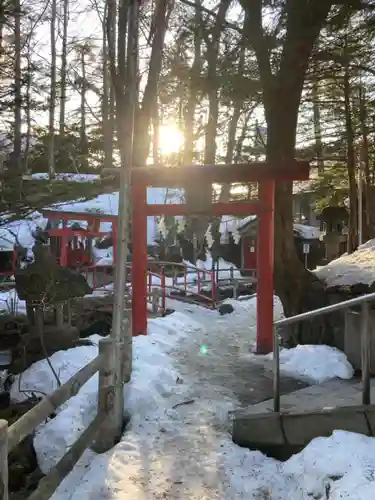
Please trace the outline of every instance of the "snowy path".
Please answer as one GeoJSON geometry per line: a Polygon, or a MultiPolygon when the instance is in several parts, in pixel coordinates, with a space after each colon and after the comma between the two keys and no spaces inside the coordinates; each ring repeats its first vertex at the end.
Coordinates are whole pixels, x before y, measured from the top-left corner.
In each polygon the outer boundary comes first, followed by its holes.
{"type": "MultiPolygon", "coordinates": [[[[149,320],[150,337],[136,337],[134,344],[134,370],[131,386],[127,392],[127,406],[131,408],[132,420],[121,441],[114,449],[100,456],[88,450],[54,495],[52,500],[150,500],[154,499],[225,500],[249,499],[260,500],[307,500],[313,498],[324,499],[329,476],[343,477],[344,483],[337,496],[331,495],[330,500],[345,498],[366,500],[374,497],[375,491],[370,474],[361,479],[363,488],[372,488],[368,496],[341,496],[341,492],[360,491],[358,477],[375,465],[375,440],[342,433],[322,441],[314,440],[304,452],[283,464],[255,452],[237,447],[230,441],[228,413],[239,406],[270,397],[271,383],[268,372],[247,353],[254,340],[255,301],[236,303],[234,313],[220,317],[217,312],[176,302],[172,305],[177,311],[169,317],[149,320]],[[353,490],[348,475],[356,480],[353,490]]],[[[97,382],[94,378],[49,422],[38,429],[34,442],[40,467],[46,473],[52,468],[95,415],[97,382]]],[[[55,354],[51,359],[63,379],[67,378],[97,353],[97,347],[78,348],[55,354]]],[[[51,393],[53,380],[45,362],[39,362],[22,376],[22,388],[43,389],[51,393]]],[[[289,379],[284,381],[291,391],[298,383],[289,379]]],[[[282,314],[277,304],[276,315],[282,314]]],[[[12,397],[18,397],[16,388],[12,397]]]]}

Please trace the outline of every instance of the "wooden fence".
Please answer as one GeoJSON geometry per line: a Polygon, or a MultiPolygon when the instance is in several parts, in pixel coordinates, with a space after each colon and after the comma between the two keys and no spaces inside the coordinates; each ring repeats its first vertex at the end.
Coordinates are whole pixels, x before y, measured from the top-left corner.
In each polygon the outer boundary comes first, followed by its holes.
{"type": "Polygon", "coordinates": [[[73,468],[86,449],[89,445],[95,452],[102,453],[113,447],[121,436],[121,430],[118,426],[113,410],[116,384],[114,368],[115,348],[113,338],[100,339],[98,356],[79,371],[53,393],[45,398],[8,428],[8,422],[0,419],[0,498],[8,500],[8,455],[24,438],[30,434],[60,406],[78,393],[80,388],[99,370],[98,412],[95,417],[86,429],[56,465],[40,482],[37,489],[30,495],[29,500],[46,500],[50,498],[63,480],[73,468]]]}

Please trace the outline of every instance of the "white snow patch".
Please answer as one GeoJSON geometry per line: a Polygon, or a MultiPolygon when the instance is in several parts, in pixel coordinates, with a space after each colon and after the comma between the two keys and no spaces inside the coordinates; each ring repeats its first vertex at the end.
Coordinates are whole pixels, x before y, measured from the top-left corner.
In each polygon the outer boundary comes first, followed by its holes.
{"type": "MultiPolygon", "coordinates": [[[[283,374],[315,383],[322,383],[335,378],[346,379],[352,378],[354,374],[354,370],[344,353],[335,348],[324,345],[300,345],[291,349],[282,349],[280,353],[280,369],[283,374]]],[[[273,353],[266,356],[269,359],[273,359],[273,353]]]]}
{"type": "Polygon", "coordinates": [[[0,292],[0,312],[3,311],[16,314],[26,314],[26,302],[19,299],[17,293],[15,289],[11,289],[11,290],[0,292]]]}
{"type": "Polygon", "coordinates": [[[34,243],[34,233],[37,228],[45,229],[47,222],[39,213],[34,213],[27,219],[8,222],[4,221],[0,226],[0,251],[13,251],[14,246],[16,243],[25,248],[31,248],[34,243]]]}
{"type": "Polygon", "coordinates": [[[317,268],[314,272],[318,278],[325,282],[328,288],[338,286],[352,286],[358,284],[372,285],[375,281],[375,238],[360,246],[356,251],[351,254],[344,254],[337,259],[324,266],[317,268]]]}

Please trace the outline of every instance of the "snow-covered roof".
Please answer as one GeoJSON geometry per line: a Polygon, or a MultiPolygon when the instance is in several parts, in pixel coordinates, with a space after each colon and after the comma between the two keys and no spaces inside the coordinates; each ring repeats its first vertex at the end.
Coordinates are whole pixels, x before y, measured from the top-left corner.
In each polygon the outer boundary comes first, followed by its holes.
{"type": "MultiPolygon", "coordinates": [[[[57,173],[54,179],[69,182],[98,182],[101,180],[101,176],[97,174],[90,174],[68,173],[57,173]]],[[[28,177],[35,180],[49,180],[49,173],[35,173],[28,177]]]]}
{"type": "Polygon", "coordinates": [[[305,181],[297,181],[293,183],[293,193],[294,195],[311,192],[311,187],[312,179],[305,181]]]}
{"type": "Polygon", "coordinates": [[[351,254],[345,254],[325,266],[320,267],[314,271],[317,277],[325,282],[328,288],[346,286],[350,286],[362,284],[371,286],[375,281],[375,239],[372,239],[359,247],[356,251],[351,254]]]}
{"type": "MultiPolygon", "coordinates": [[[[239,240],[241,231],[242,233],[248,224],[256,220],[257,216],[255,215],[251,215],[241,219],[235,218],[232,216],[223,216],[220,223],[219,230],[221,235],[229,233],[235,236],[239,240]]],[[[310,226],[302,224],[294,224],[293,227],[294,231],[302,238],[307,240],[310,239],[320,239],[322,234],[320,230],[314,226],[310,226]]]]}
{"type": "MultiPolygon", "coordinates": [[[[66,202],[54,205],[51,209],[60,210],[66,212],[91,213],[97,213],[118,216],[119,191],[114,192],[101,194],[91,200],[66,202]]],[[[166,188],[147,188],[147,202],[150,204],[181,203],[182,196],[182,192],[177,190],[168,190],[168,194],[166,188]]]]}
{"type": "MultiPolygon", "coordinates": [[[[44,228],[46,224],[46,219],[44,219],[40,213],[36,212],[29,219],[14,221],[0,225],[0,251],[11,251],[18,238],[19,243],[26,248],[31,248],[34,242],[33,233],[38,226],[44,228]]],[[[119,191],[115,192],[101,194],[90,200],[66,202],[48,207],[51,210],[82,213],[94,213],[118,216],[119,191]]],[[[182,203],[183,191],[163,188],[148,188],[147,193],[147,200],[149,204],[182,203]]],[[[100,181],[100,176],[93,174],[82,174],[62,173],[55,176],[60,180],[65,180],[68,182],[89,182],[100,181]]],[[[153,244],[158,233],[157,223],[155,217],[148,217],[147,224],[147,242],[149,245],[153,244]]],[[[48,173],[36,173],[31,176],[35,179],[48,179],[48,173]]],[[[110,231],[112,225],[106,222],[102,222],[101,227],[101,232],[110,231]]],[[[84,225],[83,221],[79,221],[80,225],[84,225]]]]}
{"type": "Polygon", "coordinates": [[[308,239],[320,239],[322,234],[322,233],[319,228],[312,226],[301,224],[297,224],[297,223],[293,225],[293,226],[294,231],[302,238],[307,240],[308,239]]]}

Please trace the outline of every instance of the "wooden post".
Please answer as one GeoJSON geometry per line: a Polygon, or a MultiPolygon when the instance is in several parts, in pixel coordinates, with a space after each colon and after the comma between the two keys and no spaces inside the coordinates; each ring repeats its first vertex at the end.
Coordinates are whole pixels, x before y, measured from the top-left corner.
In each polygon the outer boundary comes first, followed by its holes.
{"type": "Polygon", "coordinates": [[[122,429],[119,428],[116,416],[113,411],[115,375],[115,344],[113,339],[109,338],[100,339],[99,346],[99,354],[102,358],[102,362],[99,369],[99,383],[98,406],[98,414],[102,412],[106,414],[106,418],[99,431],[96,439],[92,446],[93,451],[100,453],[106,452],[114,446],[120,439],[122,429]]]}
{"type": "Polygon", "coordinates": [[[9,496],[8,495],[8,422],[5,420],[0,420],[0,496],[2,500],[8,500],[9,496]]]}
{"type": "Polygon", "coordinates": [[[31,326],[35,325],[35,317],[33,304],[28,300],[26,300],[26,311],[29,324],[31,326]]]}
{"type": "Polygon", "coordinates": [[[66,302],[67,319],[67,323],[70,327],[71,326],[72,320],[72,306],[71,299],[68,299],[67,304],[66,302]]]}
{"type": "Polygon", "coordinates": [[[159,290],[156,288],[152,288],[151,301],[152,299],[152,312],[153,314],[157,314],[159,306],[159,295],[160,297],[159,290]]]}
{"type": "Polygon", "coordinates": [[[165,270],[164,266],[162,266],[161,271],[161,310],[164,315],[166,308],[166,281],[165,270]]]}
{"type": "Polygon", "coordinates": [[[130,314],[125,312],[125,315],[123,323],[123,328],[125,332],[128,332],[128,335],[125,335],[125,339],[121,346],[122,351],[121,355],[122,363],[122,370],[121,379],[124,384],[128,383],[131,379],[132,367],[132,356],[133,352],[132,350],[132,346],[126,345],[126,341],[132,342],[132,338],[131,331],[132,331],[130,314]]]}
{"type": "Polygon", "coordinates": [[[63,304],[59,303],[55,305],[55,312],[56,326],[59,328],[63,328],[64,324],[64,317],[63,304]]]}
{"type": "Polygon", "coordinates": [[[362,405],[371,405],[371,386],[370,363],[371,345],[371,341],[369,329],[369,314],[370,310],[368,301],[361,304],[361,361],[362,383],[362,405]]]}
{"type": "Polygon", "coordinates": [[[44,315],[43,310],[40,304],[38,304],[34,306],[35,329],[38,336],[42,337],[44,332],[44,315]]]}

